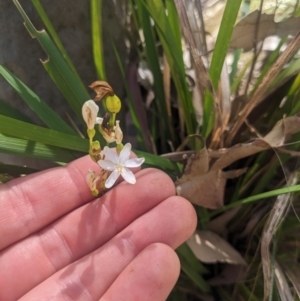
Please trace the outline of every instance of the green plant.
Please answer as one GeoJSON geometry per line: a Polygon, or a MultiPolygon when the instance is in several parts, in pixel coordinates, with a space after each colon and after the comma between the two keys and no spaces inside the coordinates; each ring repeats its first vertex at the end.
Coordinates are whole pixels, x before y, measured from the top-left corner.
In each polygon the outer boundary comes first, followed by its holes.
{"type": "MultiPolygon", "coordinates": [[[[182,0],[132,0],[128,2],[133,26],[127,31],[132,50],[139,59],[141,69],[150,70],[153,77],[147,89],[155,95],[147,109],[142,103],[144,99],[134,99],[132,95],[137,83],[127,82],[125,74],[126,66],[122,66],[116,48],[115,53],[122,75],[131,113],[138,135],[139,146],[143,151],[136,150],[137,155],[145,157],[147,166],[152,166],[164,170],[176,181],[177,193],[186,197],[194,204],[199,217],[198,231],[189,243],[189,248],[185,243],[177,250],[183,271],[169,300],[201,300],[212,293],[225,300],[243,299],[248,300],[280,300],[285,289],[288,301],[293,294],[300,298],[299,286],[295,280],[300,271],[292,265],[300,259],[295,247],[292,252],[284,246],[292,243],[298,246],[297,237],[299,205],[293,202],[293,214],[287,213],[290,199],[297,200],[297,194],[300,190],[297,180],[294,156],[299,156],[298,148],[300,119],[297,115],[299,108],[299,58],[295,55],[300,45],[299,33],[290,33],[295,36],[282,53],[279,48],[287,41],[285,27],[298,21],[300,9],[298,3],[291,4],[292,10],[282,14],[283,19],[278,26],[272,21],[274,17],[261,2],[258,8],[249,7],[249,1],[225,1],[219,31],[210,53],[208,47],[202,6],[193,2],[199,14],[200,32],[194,32],[191,27],[191,12],[182,0]],[[277,28],[276,34],[282,38],[275,51],[268,56],[257,43],[266,37],[261,35],[265,26],[277,28]],[[233,262],[242,270],[247,266],[247,272],[237,279],[231,276],[229,286],[216,277],[232,267],[227,262],[233,262]],[[211,244],[220,249],[206,262],[199,253],[209,253],[195,239],[210,234],[211,244]],[[213,233],[227,239],[232,244],[228,248],[213,241],[213,233]],[[241,8],[247,12],[246,27],[242,22],[235,25],[241,18],[241,8]],[[190,64],[183,59],[186,52],[191,54],[190,64]],[[226,250],[231,253],[227,259],[219,255],[226,250]],[[196,75],[187,80],[187,73],[192,70],[196,75]],[[261,258],[256,254],[261,245],[263,250],[261,258]],[[141,31],[143,36],[136,42],[134,38],[141,31]],[[280,209],[276,207],[277,202],[287,204],[280,209]],[[213,291],[211,288],[218,280],[220,284],[213,291]],[[233,62],[228,66],[227,60],[230,54],[233,62]],[[182,38],[188,50],[183,52],[182,38]],[[233,252],[236,248],[241,253],[242,257],[233,252]],[[283,279],[284,286],[278,285],[279,279],[283,279]],[[264,278],[261,272],[261,262],[264,270],[264,278]],[[275,202],[271,199],[277,196],[279,200],[275,202]],[[244,66],[238,66],[242,59],[244,66]],[[274,216],[279,217],[275,224],[274,216]],[[272,236],[266,237],[267,231],[272,236]],[[245,40],[239,41],[245,35],[245,40]]],[[[89,147],[88,139],[74,128],[66,123],[31,90],[6,68],[0,65],[0,74],[17,92],[47,127],[36,126],[19,113],[0,101],[0,151],[20,155],[50,160],[59,164],[64,164],[86,153],[89,147]]],[[[33,26],[18,1],[14,0],[30,34],[36,38],[49,56],[49,60],[43,65],[82,123],[81,108],[90,97],[39,1],[32,0],[48,31],[39,33],[33,26]]],[[[91,21],[94,59],[99,79],[105,80],[103,47],[101,39],[101,0],[91,0],[91,21]]],[[[31,173],[32,169],[2,164],[0,170],[3,182],[17,175],[31,173]]]]}

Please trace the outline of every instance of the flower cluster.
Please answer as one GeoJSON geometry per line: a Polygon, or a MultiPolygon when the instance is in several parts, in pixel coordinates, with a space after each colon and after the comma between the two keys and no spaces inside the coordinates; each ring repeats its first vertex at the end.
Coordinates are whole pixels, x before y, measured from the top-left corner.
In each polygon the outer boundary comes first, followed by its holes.
{"type": "Polygon", "coordinates": [[[97,162],[101,168],[101,172],[97,175],[95,171],[89,170],[86,180],[93,194],[98,196],[99,192],[98,188],[100,188],[101,192],[113,186],[116,182],[120,175],[130,184],[135,184],[136,180],[134,175],[130,168],[135,168],[141,166],[145,159],[143,158],[130,158],[131,150],[131,144],[129,143],[122,145],[123,133],[120,127],[120,121],[116,119],[116,114],[121,110],[121,101],[114,93],[113,89],[105,81],[95,81],[90,87],[96,92],[96,96],[94,100],[89,100],[84,103],[82,109],[82,115],[87,127],[87,132],[90,144],[89,153],[93,161],[97,162]],[[95,102],[105,100],[105,106],[108,112],[102,117],[98,117],[99,107],[95,102]],[[96,127],[105,140],[107,144],[102,151],[99,140],[94,140],[96,133],[96,127]],[[117,150],[113,150],[107,146],[114,143],[117,150]]]}

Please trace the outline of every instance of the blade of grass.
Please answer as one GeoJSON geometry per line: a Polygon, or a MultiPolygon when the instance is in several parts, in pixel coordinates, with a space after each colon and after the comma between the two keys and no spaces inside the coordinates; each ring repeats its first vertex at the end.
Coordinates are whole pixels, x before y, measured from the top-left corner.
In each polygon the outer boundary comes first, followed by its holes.
{"type": "Polygon", "coordinates": [[[249,94],[250,98],[252,96],[259,85],[270,68],[278,57],[280,53],[280,50],[283,44],[286,42],[287,38],[286,36],[285,38],[281,39],[280,43],[278,45],[274,51],[272,51],[272,52],[268,59],[266,63],[263,67],[258,78],[255,83],[253,88],[249,94]]]}
{"type": "Polygon", "coordinates": [[[234,79],[231,85],[231,93],[233,93],[237,92],[237,90],[241,82],[242,81],[247,70],[250,66],[252,62],[252,57],[245,65],[242,69],[237,77],[235,78],[234,79]]]}
{"type": "Polygon", "coordinates": [[[159,63],[159,57],[155,43],[154,34],[151,24],[150,20],[149,15],[147,11],[140,1],[137,1],[137,9],[140,23],[143,30],[145,40],[145,44],[146,56],[149,67],[153,74],[154,80],[154,90],[156,98],[156,102],[158,109],[158,113],[160,117],[164,116],[160,120],[160,131],[162,141],[162,145],[167,145],[166,140],[170,139],[175,143],[174,131],[171,125],[169,114],[168,114],[165,96],[164,89],[163,79],[159,63]]]}
{"type": "Polygon", "coordinates": [[[50,128],[54,130],[60,131],[72,135],[76,135],[76,132],[55,113],[49,106],[45,103],[28,87],[14,75],[8,70],[4,67],[0,65],[0,73],[3,77],[11,86],[26,103],[30,108],[37,116],[41,120],[50,128]]]}
{"type": "MultiPolygon", "coordinates": [[[[195,36],[196,34],[193,29],[189,19],[190,17],[188,14],[187,9],[184,3],[187,1],[181,0],[175,0],[173,4],[177,9],[180,20],[182,32],[186,43],[187,43],[191,57],[193,62],[192,64],[194,69],[196,73],[196,80],[200,89],[200,94],[203,95],[206,88],[210,91],[212,90],[211,84],[207,70],[200,54],[202,50],[198,49],[195,36]]],[[[206,49],[206,54],[208,48],[204,44],[203,48],[206,49]]],[[[201,4],[198,5],[201,11],[201,4]]],[[[178,35],[178,32],[174,32],[175,35],[178,35]]],[[[176,9],[174,7],[171,11],[176,9]]],[[[203,27],[201,31],[205,30],[203,27]]],[[[180,38],[180,31],[179,36],[180,38]]],[[[200,17],[201,20],[201,16],[200,17]]]]}
{"type": "Polygon", "coordinates": [[[143,137],[143,133],[141,131],[141,127],[139,119],[136,111],[133,105],[132,98],[126,79],[124,68],[123,68],[119,54],[114,44],[113,43],[113,47],[115,54],[120,70],[122,78],[126,92],[128,99],[128,105],[132,120],[137,132],[137,139],[138,141],[141,145],[144,150],[146,149],[146,145],[145,145],[143,137]]]}
{"type": "Polygon", "coordinates": [[[292,104],[293,104],[292,109],[290,113],[290,115],[296,115],[298,112],[300,108],[300,102],[294,100],[299,100],[300,92],[300,75],[298,74],[294,81],[294,82],[288,93],[288,96],[294,96],[292,104]]]}
{"type": "Polygon", "coordinates": [[[242,53],[242,49],[236,49],[233,53],[233,61],[231,66],[230,79],[230,83],[232,87],[233,82],[237,72],[238,68],[238,64],[240,57],[242,53]]]}
{"type": "Polygon", "coordinates": [[[275,88],[281,83],[285,81],[291,76],[298,73],[300,68],[300,59],[294,59],[296,60],[292,60],[289,65],[285,68],[281,70],[281,71],[278,75],[270,85],[270,86],[268,89],[268,91],[273,90],[271,89],[275,88]]]}
{"type": "Polygon", "coordinates": [[[83,153],[70,151],[69,150],[51,146],[36,142],[7,136],[0,134],[0,153],[6,153],[8,154],[22,156],[47,160],[55,162],[61,162],[66,163],[78,158],[83,155],[83,153]]]}
{"type": "Polygon", "coordinates": [[[239,116],[236,121],[233,125],[226,140],[227,144],[230,144],[247,117],[253,110],[262,100],[265,93],[268,89],[270,85],[281,71],[285,64],[294,56],[295,52],[299,49],[300,45],[300,30],[288,45],[287,47],[281,54],[276,61],[268,71],[260,84],[251,98],[247,103],[239,114],[239,116]]]}
{"type": "MultiPolygon", "coordinates": [[[[290,155],[284,154],[279,154],[275,153],[274,157],[276,160],[270,159],[274,161],[273,162],[272,164],[264,175],[260,177],[260,181],[256,183],[256,184],[252,191],[253,194],[257,194],[264,190],[265,187],[269,184],[272,179],[274,179],[276,173],[279,167],[282,167],[290,157],[290,155]]],[[[293,135],[293,139],[289,144],[288,149],[298,151],[300,146],[300,133],[297,133],[293,135]],[[292,142],[294,141],[295,143],[292,142]]]]}
{"type": "Polygon", "coordinates": [[[53,130],[45,128],[28,123],[0,115],[0,133],[20,138],[38,142],[45,144],[78,151],[88,152],[89,147],[89,143],[87,139],[83,139],[75,136],[66,134],[53,130]]]}
{"type": "Polygon", "coordinates": [[[165,0],[166,9],[168,13],[167,14],[167,18],[169,22],[171,30],[172,30],[174,38],[177,39],[176,43],[177,45],[181,45],[181,34],[180,23],[179,18],[174,0],[165,0]]]}
{"type": "Polygon", "coordinates": [[[92,40],[93,56],[97,74],[99,80],[106,80],[105,67],[103,50],[102,37],[102,26],[101,28],[102,20],[102,0],[91,0],[90,4],[91,16],[91,28],[92,40]]]}
{"type": "MultiPolygon", "coordinates": [[[[166,9],[161,0],[147,1],[143,0],[139,0],[144,5],[150,16],[154,21],[161,43],[169,64],[173,80],[179,96],[180,104],[183,110],[185,123],[188,134],[193,134],[196,132],[197,124],[193,107],[192,102],[191,94],[187,86],[185,70],[181,45],[181,34],[179,44],[179,38],[174,36],[174,23],[171,27],[170,20],[166,14],[166,9]]],[[[173,24],[176,16],[172,16],[171,20],[173,24]]],[[[179,21],[177,15],[177,23],[179,21]]]]}
{"type": "Polygon", "coordinates": [[[231,37],[233,30],[238,14],[239,10],[242,0],[238,0],[234,1],[228,1],[226,4],[220,27],[217,38],[213,53],[212,59],[209,72],[211,79],[212,84],[214,89],[217,90],[220,77],[224,62],[228,49],[231,37]]]}
{"type": "Polygon", "coordinates": [[[147,163],[147,164],[157,168],[162,169],[168,172],[169,171],[175,172],[178,176],[182,171],[182,167],[181,164],[175,162],[165,158],[138,150],[134,150],[134,153],[139,157],[145,157],[146,161],[144,162],[147,163]]]}
{"type": "MultiPolygon", "coordinates": [[[[230,40],[237,17],[242,0],[238,0],[234,1],[227,1],[226,4],[219,31],[214,49],[210,67],[209,72],[213,88],[216,92],[218,90],[218,86],[224,62],[229,46],[230,40]]],[[[211,93],[206,93],[204,101],[204,108],[203,123],[201,131],[203,137],[208,137],[212,130],[214,126],[214,99],[211,93]]]]}
{"type": "Polygon", "coordinates": [[[69,103],[72,108],[80,120],[83,120],[81,115],[81,111],[83,103],[90,98],[89,94],[87,92],[72,70],[68,65],[52,41],[48,34],[44,31],[37,31],[33,25],[17,0],[13,0],[14,3],[25,21],[25,25],[32,37],[36,37],[37,39],[48,55],[48,59],[43,63],[43,65],[61,92],[69,103]]]}
{"type": "Polygon", "coordinates": [[[217,215],[222,212],[232,208],[238,206],[251,203],[262,199],[270,198],[276,196],[300,191],[300,185],[295,185],[287,187],[286,187],[269,191],[251,196],[248,197],[233,203],[226,205],[223,207],[217,210],[213,211],[210,215],[212,217],[217,215]]]}

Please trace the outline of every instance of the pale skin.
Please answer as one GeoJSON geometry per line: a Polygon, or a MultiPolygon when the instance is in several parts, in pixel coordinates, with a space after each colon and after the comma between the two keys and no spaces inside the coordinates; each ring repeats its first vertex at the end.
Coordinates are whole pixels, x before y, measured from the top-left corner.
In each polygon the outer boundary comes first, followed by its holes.
{"type": "Polygon", "coordinates": [[[105,301],[165,300],[176,282],[180,271],[180,264],[174,249],[184,242],[194,231],[196,224],[196,216],[193,208],[189,202],[175,195],[174,185],[170,178],[161,171],[153,169],[135,170],[137,182],[134,186],[123,181],[99,198],[93,197],[85,181],[88,168],[100,169],[86,156],[71,163],[65,167],[56,168],[14,180],[0,187],[0,300],[45,301],[49,300],[80,301],[100,300],[105,301]]]}

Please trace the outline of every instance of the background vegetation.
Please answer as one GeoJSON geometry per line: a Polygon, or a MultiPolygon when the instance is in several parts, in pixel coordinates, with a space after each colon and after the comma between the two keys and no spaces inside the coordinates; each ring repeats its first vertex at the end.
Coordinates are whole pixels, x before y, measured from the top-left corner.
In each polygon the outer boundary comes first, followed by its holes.
{"type": "MultiPolygon", "coordinates": [[[[299,238],[298,158],[300,118],[298,117],[300,84],[298,71],[300,67],[299,53],[300,35],[297,31],[300,26],[300,11],[298,1],[237,1],[130,0],[116,3],[115,11],[125,31],[124,42],[127,46],[128,62],[123,64],[114,40],[110,40],[119,69],[114,71],[121,75],[126,96],[123,116],[129,111],[130,119],[122,128],[126,128],[130,139],[130,129],[134,128],[136,153],[146,158],[146,166],[154,166],[167,172],[175,181],[178,193],[189,199],[195,206],[199,220],[197,231],[191,239],[177,250],[183,271],[168,300],[300,300],[299,238]]],[[[37,30],[18,1],[13,0],[30,35],[36,38],[48,56],[43,66],[75,114],[67,120],[61,117],[6,67],[0,65],[0,75],[14,89],[40,120],[39,125],[5,102],[0,100],[0,152],[42,159],[61,165],[87,153],[88,143],[82,126],[81,105],[92,96],[83,83],[40,1],[31,0],[43,23],[46,31],[37,30]]],[[[106,80],[105,55],[102,33],[102,0],[90,0],[90,12],[92,43],[92,52],[98,79],[106,80]]],[[[1,181],[5,182],[15,177],[35,172],[33,168],[6,164],[0,164],[1,181]]]]}

